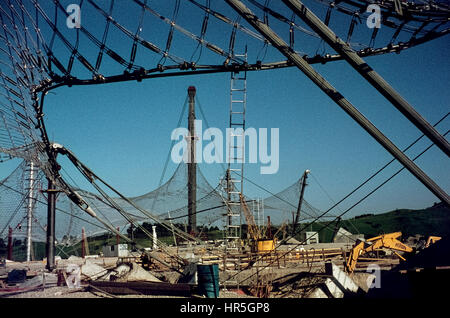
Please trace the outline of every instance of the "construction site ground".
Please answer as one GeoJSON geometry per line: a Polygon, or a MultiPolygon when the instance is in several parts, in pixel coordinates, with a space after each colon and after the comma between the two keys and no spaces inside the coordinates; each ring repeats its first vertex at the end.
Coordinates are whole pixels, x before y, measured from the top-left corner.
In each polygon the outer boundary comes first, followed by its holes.
{"type": "MultiPolygon", "coordinates": [[[[138,253],[127,258],[91,256],[84,258],[72,256],[67,259],[57,259],[56,268],[51,275],[45,270],[46,261],[20,262],[7,261],[4,267],[0,267],[0,282],[3,282],[0,291],[0,297],[13,298],[145,298],[203,297],[195,293],[186,295],[179,291],[177,281],[181,275],[177,272],[162,268],[155,264],[146,272],[139,263],[138,253]],[[112,281],[126,287],[128,282],[151,282],[169,285],[176,295],[150,294],[135,292],[128,294],[124,291],[120,294],[107,292],[96,284],[112,281]],[[21,284],[11,285],[6,284],[8,273],[13,270],[26,270],[27,280],[37,281],[24,289],[21,284]],[[72,266],[79,267],[81,271],[79,286],[70,286],[57,275],[67,271],[72,266]]],[[[319,289],[330,282],[330,274],[325,271],[325,263],[333,262],[337,267],[343,269],[345,253],[351,246],[347,244],[333,244],[314,244],[306,248],[286,245],[279,247],[275,253],[253,255],[248,253],[224,254],[221,249],[211,245],[178,247],[171,247],[169,251],[199,264],[219,264],[219,278],[221,286],[218,298],[292,298],[325,297],[319,289]],[[256,260],[249,265],[251,259],[256,260]]],[[[363,259],[352,276],[352,281],[363,291],[367,291],[370,273],[366,272],[367,264],[363,259]]],[[[370,259],[383,269],[388,270],[398,264],[398,259],[370,259]]],[[[168,257],[165,253],[154,251],[154,256],[161,258],[168,257]]]]}

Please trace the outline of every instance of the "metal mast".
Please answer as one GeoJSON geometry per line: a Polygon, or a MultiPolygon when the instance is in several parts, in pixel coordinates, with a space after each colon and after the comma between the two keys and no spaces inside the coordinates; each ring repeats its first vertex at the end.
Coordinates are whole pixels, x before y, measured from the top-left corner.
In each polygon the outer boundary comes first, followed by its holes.
{"type": "MultiPolygon", "coordinates": [[[[247,88],[247,71],[242,72],[232,72],[230,83],[230,109],[229,132],[227,138],[228,142],[227,157],[228,166],[226,176],[226,188],[228,204],[226,227],[226,234],[227,248],[237,248],[235,243],[241,239],[242,208],[241,203],[241,196],[243,192],[243,174],[245,158],[245,121],[247,88]]],[[[247,47],[244,54],[236,54],[233,56],[242,58],[247,62],[247,47]]]]}
{"type": "Polygon", "coordinates": [[[189,86],[188,89],[189,103],[188,126],[189,133],[188,140],[188,229],[187,229],[189,233],[197,233],[196,218],[196,160],[195,156],[196,152],[195,142],[196,144],[195,127],[195,100],[196,88],[193,86],[189,86]]]}
{"type": "Polygon", "coordinates": [[[301,193],[300,192],[299,202],[297,208],[295,219],[293,224],[292,233],[292,237],[294,237],[296,233],[296,227],[298,223],[301,211],[301,207],[302,205],[305,188],[307,184],[306,183],[307,177],[310,171],[309,170],[305,170],[305,171],[302,178],[301,193]]]}
{"type": "Polygon", "coordinates": [[[28,202],[26,207],[27,219],[27,248],[26,257],[27,261],[32,261],[31,253],[32,255],[32,225],[33,215],[34,201],[33,203],[34,198],[35,170],[33,161],[29,161],[29,180],[27,192],[28,194],[28,202]]]}

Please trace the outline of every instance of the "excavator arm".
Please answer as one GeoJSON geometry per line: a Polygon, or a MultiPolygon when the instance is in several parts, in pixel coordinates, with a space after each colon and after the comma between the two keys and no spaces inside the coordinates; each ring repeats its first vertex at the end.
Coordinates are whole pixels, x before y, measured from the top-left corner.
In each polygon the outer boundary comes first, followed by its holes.
{"type": "Polygon", "coordinates": [[[395,251],[408,252],[408,253],[413,251],[413,249],[407,245],[403,244],[398,238],[402,236],[402,232],[395,232],[391,233],[382,235],[368,239],[366,242],[357,242],[354,246],[351,251],[348,259],[346,263],[346,270],[351,273],[356,268],[356,264],[359,257],[364,254],[383,248],[388,248],[394,251],[393,252],[403,260],[405,259],[399,254],[395,252],[395,251]]]}

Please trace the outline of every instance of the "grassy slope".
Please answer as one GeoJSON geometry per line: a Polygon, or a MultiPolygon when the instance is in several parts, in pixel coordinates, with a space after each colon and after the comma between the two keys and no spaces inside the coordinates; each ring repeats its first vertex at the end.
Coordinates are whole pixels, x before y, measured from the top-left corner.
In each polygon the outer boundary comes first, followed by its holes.
{"type": "MultiPolygon", "coordinates": [[[[438,205],[436,206],[420,210],[410,210],[402,209],[389,212],[358,217],[341,221],[338,227],[342,227],[354,234],[364,234],[367,239],[381,234],[401,231],[404,238],[418,234],[426,236],[430,235],[445,236],[450,236],[450,209],[438,205]]],[[[336,223],[326,223],[317,222],[311,226],[306,227],[306,231],[320,231],[319,236],[320,242],[332,242],[334,228],[336,223]],[[322,229],[326,224],[330,225],[322,229]]],[[[300,240],[300,234],[295,237],[300,240]]],[[[300,227],[304,227],[303,223],[300,227]]]]}
{"type": "Polygon", "coordinates": [[[398,210],[380,214],[342,221],[342,226],[348,230],[355,232],[353,227],[350,222],[358,229],[360,233],[364,233],[366,238],[376,236],[383,233],[387,233],[401,231],[404,237],[419,234],[427,236],[429,235],[448,236],[450,233],[450,209],[440,206],[436,206],[421,210],[398,210]]]}

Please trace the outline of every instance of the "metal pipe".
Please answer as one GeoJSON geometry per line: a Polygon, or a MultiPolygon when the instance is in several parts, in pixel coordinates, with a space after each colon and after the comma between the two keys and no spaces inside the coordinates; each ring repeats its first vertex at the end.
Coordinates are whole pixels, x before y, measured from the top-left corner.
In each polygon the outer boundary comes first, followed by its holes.
{"type": "Polygon", "coordinates": [[[389,152],[406,168],[423,184],[434,194],[446,204],[450,207],[450,199],[446,192],[444,191],[432,180],[385,136],[366,118],[343,96],[317,72],[299,55],[292,50],[287,43],[282,40],[275,32],[264,23],[250,10],[239,0],[226,0],[226,2],[246,20],[251,25],[257,30],[279,50],[284,55],[290,60],[314,83],[363,128],[380,144],[389,152]]]}
{"type": "Polygon", "coordinates": [[[196,218],[196,153],[196,149],[195,145],[196,141],[195,130],[195,98],[196,90],[194,86],[189,86],[188,90],[189,102],[188,127],[189,132],[188,143],[188,152],[189,156],[188,167],[188,233],[197,233],[196,218]]]}
{"type": "Polygon", "coordinates": [[[342,40],[310,10],[299,0],[282,0],[286,5],[309,26],[337,52],[361,75],[387,99],[410,121],[419,129],[448,156],[450,156],[450,145],[448,141],[428,122],[392,87],[374,70],[346,43],[342,40]]]}

